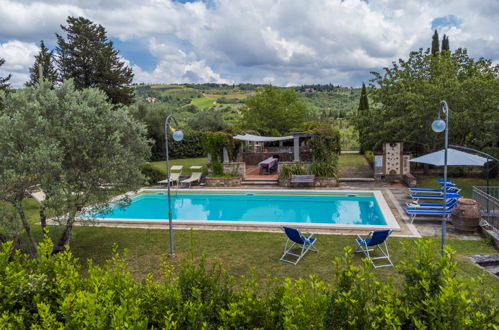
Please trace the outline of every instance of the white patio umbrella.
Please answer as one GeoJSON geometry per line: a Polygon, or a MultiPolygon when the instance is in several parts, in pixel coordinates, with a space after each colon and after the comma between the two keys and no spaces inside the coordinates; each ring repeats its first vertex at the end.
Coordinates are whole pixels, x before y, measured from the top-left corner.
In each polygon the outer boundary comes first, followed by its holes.
{"type": "MultiPolygon", "coordinates": [[[[488,161],[487,158],[475,155],[461,151],[449,148],[447,150],[447,166],[482,166],[488,161]]],[[[437,166],[445,166],[445,149],[439,151],[424,155],[410,160],[410,162],[414,162],[423,163],[429,164],[437,166]]]]}

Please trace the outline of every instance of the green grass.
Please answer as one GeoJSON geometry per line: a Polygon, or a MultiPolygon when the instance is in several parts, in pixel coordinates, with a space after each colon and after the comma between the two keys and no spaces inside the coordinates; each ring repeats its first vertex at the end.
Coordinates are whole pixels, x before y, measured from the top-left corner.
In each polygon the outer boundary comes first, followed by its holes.
{"type": "Polygon", "coordinates": [[[215,105],[214,103],[217,98],[218,97],[208,97],[204,96],[206,97],[196,98],[192,99],[190,105],[194,105],[200,109],[210,108],[214,106],[215,105]]]}
{"type": "MultiPolygon", "coordinates": [[[[170,160],[170,166],[179,165],[183,165],[182,175],[190,175],[191,173],[190,166],[203,166],[207,164],[207,158],[186,158],[184,159],[176,159],[170,160]]],[[[160,171],[166,176],[166,161],[154,161],[149,163],[152,167],[160,171]]]]}
{"type": "MultiPolygon", "coordinates": [[[[469,177],[451,178],[452,182],[456,184],[461,190],[460,195],[467,198],[472,198],[472,186],[486,186],[486,179],[469,177]]],[[[442,177],[432,176],[424,176],[426,177],[419,176],[417,179],[417,187],[426,188],[439,188],[440,186],[436,179],[442,177]]],[[[490,186],[499,186],[499,178],[495,178],[490,180],[490,186]]]]}
{"type": "MultiPolygon", "coordinates": [[[[279,261],[285,241],[283,233],[263,233],[227,231],[174,230],[174,237],[176,258],[170,260],[174,264],[178,264],[178,260],[188,257],[190,252],[196,258],[206,254],[210,260],[218,259],[232,276],[249,275],[254,271],[261,280],[270,274],[283,278],[298,278],[316,274],[322,280],[330,282],[333,276],[332,260],[336,257],[342,256],[344,247],[348,246],[354,248],[354,236],[317,235],[317,246],[319,253],[309,252],[305,258],[296,266],[279,261]]],[[[127,249],[130,271],[136,279],[143,279],[148,273],[158,274],[163,255],[169,252],[169,235],[168,230],[91,227],[76,227],[73,234],[71,250],[80,260],[85,269],[86,260],[91,259],[96,264],[103,265],[106,259],[111,258],[113,244],[118,244],[120,250],[127,249]]],[[[497,253],[493,246],[484,241],[466,241],[449,239],[448,244],[455,250],[458,267],[457,275],[467,278],[483,276],[483,285],[496,290],[496,298],[499,302],[499,280],[470,263],[467,256],[471,254],[492,254],[497,253]]],[[[402,260],[405,242],[410,249],[414,244],[414,239],[392,237],[389,241],[389,248],[393,262],[397,265],[402,260]]],[[[393,268],[389,267],[373,270],[380,281],[386,282],[391,279],[396,286],[400,286],[404,278],[393,268]]],[[[354,255],[355,264],[360,265],[362,259],[360,255],[354,255]]],[[[51,234],[59,233],[60,228],[51,228],[51,234]]],[[[437,249],[439,239],[435,237],[437,249]]]]}
{"type": "Polygon", "coordinates": [[[359,154],[340,154],[338,161],[338,177],[372,177],[373,173],[364,156],[359,154]]]}
{"type": "Polygon", "coordinates": [[[359,154],[341,154],[339,157],[338,164],[340,167],[364,167],[366,164],[364,156],[359,154]]]}

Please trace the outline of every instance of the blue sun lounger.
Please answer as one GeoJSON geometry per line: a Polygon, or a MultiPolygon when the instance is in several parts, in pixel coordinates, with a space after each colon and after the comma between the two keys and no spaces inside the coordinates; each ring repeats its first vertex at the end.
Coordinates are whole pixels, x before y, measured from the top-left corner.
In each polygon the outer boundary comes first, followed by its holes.
{"type": "Polygon", "coordinates": [[[385,267],[390,266],[394,266],[390,258],[388,248],[386,242],[392,230],[379,230],[370,232],[366,238],[363,238],[358,234],[356,241],[358,245],[358,249],[354,252],[362,252],[368,259],[375,268],[385,267]],[[382,256],[374,257],[370,253],[374,252],[377,247],[382,256]],[[374,260],[387,260],[387,262],[380,264],[376,264],[374,260]],[[385,246],[383,250],[382,244],[385,246]]]}
{"type": "Polygon", "coordinates": [[[448,217],[452,214],[452,208],[446,208],[445,211],[441,209],[435,208],[405,208],[406,212],[410,217],[411,222],[412,224],[417,215],[421,215],[432,216],[432,215],[439,216],[446,215],[448,219],[448,217]]]}
{"type": "MultiPolygon", "coordinates": [[[[416,194],[410,194],[410,197],[415,200],[424,199],[438,199],[440,200],[444,198],[443,193],[442,191],[440,194],[420,194],[414,193],[416,194]]],[[[457,199],[462,198],[462,196],[456,193],[451,193],[447,192],[446,197],[446,198],[451,199],[457,199]]]]}
{"type": "Polygon", "coordinates": [[[291,227],[281,226],[282,230],[284,231],[287,236],[287,239],[283,254],[280,260],[289,263],[296,265],[310,249],[310,251],[319,252],[314,246],[316,238],[311,237],[315,234],[313,233],[306,237],[301,234],[299,230],[291,227]],[[297,245],[299,249],[299,254],[292,252],[292,249],[297,245]],[[294,261],[287,259],[287,256],[297,257],[298,258],[294,261]]]}
{"type": "MultiPolygon", "coordinates": [[[[443,186],[441,189],[431,188],[408,188],[409,192],[414,193],[424,193],[422,194],[429,193],[442,193],[443,191],[443,186]]],[[[456,187],[447,187],[447,191],[453,193],[459,193],[461,189],[460,189],[456,187]]]]}
{"type": "MultiPolygon", "coordinates": [[[[432,203],[412,202],[406,202],[406,207],[411,208],[438,208],[442,209],[442,203],[432,203]]],[[[457,199],[448,199],[446,205],[445,203],[445,207],[454,207],[457,203],[457,199]]]]}

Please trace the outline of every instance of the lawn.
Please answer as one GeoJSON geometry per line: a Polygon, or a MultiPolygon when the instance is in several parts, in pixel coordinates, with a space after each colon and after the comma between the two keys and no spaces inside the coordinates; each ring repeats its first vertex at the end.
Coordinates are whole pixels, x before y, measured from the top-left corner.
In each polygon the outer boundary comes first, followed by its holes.
{"type": "Polygon", "coordinates": [[[338,162],[338,177],[342,178],[349,177],[347,178],[358,177],[367,177],[365,178],[373,177],[373,171],[367,162],[364,156],[359,154],[340,154],[338,162]]]}
{"type": "MultiPolygon", "coordinates": [[[[170,166],[177,165],[183,165],[182,175],[186,176],[191,174],[190,166],[203,166],[207,164],[207,157],[201,158],[192,158],[178,159],[174,159],[170,160],[170,166]]],[[[154,161],[149,163],[152,167],[160,171],[166,176],[166,161],[154,161]]]]}
{"type": "MultiPolygon", "coordinates": [[[[253,272],[262,280],[269,274],[282,278],[298,278],[316,274],[322,280],[330,282],[334,274],[332,260],[336,257],[342,256],[344,247],[349,246],[354,248],[354,237],[338,235],[317,235],[317,246],[319,253],[309,252],[303,260],[296,266],[279,261],[285,241],[285,236],[281,233],[263,233],[231,231],[174,230],[174,240],[177,257],[169,261],[176,265],[180,259],[188,257],[190,252],[196,259],[206,253],[208,260],[219,260],[232,276],[249,275],[253,272]]],[[[86,259],[92,259],[95,264],[104,264],[105,260],[111,258],[113,244],[118,244],[120,250],[127,249],[130,271],[136,279],[142,279],[149,273],[158,274],[162,258],[169,250],[169,230],[91,227],[78,227],[74,229],[71,249],[84,265],[86,259]]],[[[458,264],[458,275],[467,278],[483,274],[484,286],[496,289],[496,298],[499,303],[499,281],[491,275],[482,271],[467,260],[467,254],[493,254],[498,253],[492,245],[484,241],[466,241],[449,239],[448,244],[457,252],[456,257],[458,264]]],[[[408,244],[409,250],[414,244],[414,239],[391,237],[388,242],[389,248],[393,262],[398,265],[403,257],[404,243],[408,244]]],[[[385,282],[391,278],[398,287],[404,278],[393,268],[389,267],[374,270],[379,280],[385,282]]],[[[362,259],[360,255],[354,255],[355,264],[360,264],[362,259]]],[[[51,234],[59,233],[60,228],[51,228],[51,234]]],[[[439,239],[435,237],[437,249],[439,239]]]]}
{"type": "MultiPolygon", "coordinates": [[[[460,195],[467,198],[472,198],[472,186],[486,186],[486,179],[479,178],[473,177],[460,177],[458,178],[449,178],[454,183],[461,189],[460,195]]],[[[417,187],[426,188],[439,188],[440,186],[436,180],[436,179],[441,177],[433,176],[427,176],[423,177],[419,176],[421,177],[417,177],[417,187]]],[[[490,186],[499,186],[499,178],[495,178],[490,180],[490,186]]]]}

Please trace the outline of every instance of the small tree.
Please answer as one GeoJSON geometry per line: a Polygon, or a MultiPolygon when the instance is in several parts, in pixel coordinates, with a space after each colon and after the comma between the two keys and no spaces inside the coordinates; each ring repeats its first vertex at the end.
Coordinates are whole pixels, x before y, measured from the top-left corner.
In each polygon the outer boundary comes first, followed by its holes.
{"type": "Polygon", "coordinates": [[[123,104],[127,105],[133,103],[133,90],[125,85],[132,83],[133,75],[132,70],[119,57],[119,52],[114,49],[112,42],[107,39],[106,30],[102,25],[98,25],[83,17],[68,17],[67,22],[68,26],[61,26],[62,30],[66,33],[66,38],[56,33],[57,41],[57,52],[58,56],[57,61],[59,71],[62,79],[74,78],[74,85],[77,89],[81,89],[91,87],[96,87],[104,91],[112,104],[123,104]]]}
{"type": "Polygon", "coordinates": [[[30,74],[30,80],[26,84],[26,86],[33,86],[40,81],[40,74],[43,79],[48,81],[53,87],[57,80],[57,71],[54,65],[53,51],[49,51],[45,45],[43,39],[40,42],[40,52],[35,57],[35,61],[33,65],[29,70],[30,74]]]}
{"type": "Polygon", "coordinates": [[[31,93],[25,90],[14,93],[9,93],[5,98],[5,108],[0,115],[0,149],[3,153],[0,162],[0,200],[10,205],[14,211],[5,214],[2,220],[3,224],[20,222],[27,234],[32,250],[36,255],[37,245],[22,204],[29,190],[46,181],[46,174],[58,170],[61,158],[61,151],[58,147],[57,142],[47,134],[50,128],[50,123],[42,114],[41,108],[34,104],[31,93]]]}
{"type": "MultiPolygon", "coordinates": [[[[35,88],[28,88],[6,96],[5,109],[2,119],[2,132],[0,139],[1,151],[10,157],[2,157],[0,176],[1,182],[8,182],[0,190],[0,199],[10,202],[18,211],[23,220],[21,203],[26,190],[38,183],[48,196],[43,205],[53,210],[59,216],[59,221],[64,225],[64,229],[55,247],[57,251],[63,250],[69,242],[73,225],[79,212],[86,206],[93,206],[93,211],[102,211],[108,207],[109,198],[113,195],[138,188],[144,180],[140,170],[149,153],[148,142],[145,138],[145,130],[143,126],[131,118],[126,109],[116,108],[106,100],[104,93],[97,89],[75,90],[72,82],[68,81],[55,90],[47,83],[38,84],[35,88]]],[[[26,231],[29,232],[29,225],[23,221],[26,231]]]]}
{"type": "Polygon", "coordinates": [[[254,96],[247,98],[245,105],[241,110],[242,116],[241,123],[241,127],[258,131],[265,134],[273,134],[277,135],[289,133],[293,129],[301,129],[309,117],[309,110],[306,104],[299,99],[295,91],[291,89],[281,90],[272,86],[266,86],[265,89],[254,96]]]}
{"type": "MultiPolygon", "coordinates": [[[[11,74],[9,74],[6,78],[0,77],[0,90],[5,90],[9,88],[10,86],[11,85],[7,82],[10,80],[11,76],[11,74]]],[[[5,63],[5,59],[1,58],[0,59],[0,66],[1,66],[5,63]]]]}

